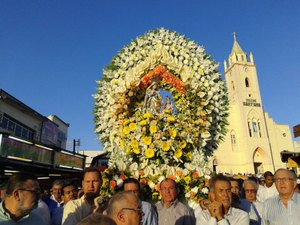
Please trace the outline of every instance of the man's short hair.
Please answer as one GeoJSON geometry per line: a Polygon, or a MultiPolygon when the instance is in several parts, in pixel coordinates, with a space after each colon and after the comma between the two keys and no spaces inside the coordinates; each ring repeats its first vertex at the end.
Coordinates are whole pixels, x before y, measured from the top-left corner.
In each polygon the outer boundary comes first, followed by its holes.
{"type": "Polygon", "coordinates": [[[160,189],[161,187],[163,182],[167,182],[170,181],[174,183],[175,185],[176,190],[178,187],[178,186],[175,180],[170,178],[166,178],[160,182],[160,189]]]}
{"type": "Polygon", "coordinates": [[[63,183],[65,184],[62,186],[61,194],[64,195],[64,188],[68,187],[69,186],[74,186],[76,189],[76,185],[71,182],[67,181],[63,183]]]}
{"type": "Polygon", "coordinates": [[[15,174],[9,178],[8,183],[7,181],[6,192],[7,196],[12,195],[12,194],[14,190],[20,188],[24,188],[25,184],[28,180],[32,180],[37,181],[37,179],[34,175],[26,173],[21,172],[16,174],[15,174]]]}
{"type": "Polygon", "coordinates": [[[246,180],[243,182],[243,188],[244,188],[246,184],[252,184],[256,190],[258,189],[258,185],[257,184],[254,180],[250,179],[246,180]]]}
{"type": "Polygon", "coordinates": [[[125,184],[137,184],[137,185],[139,188],[140,190],[140,184],[138,180],[134,178],[128,178],[126,179],[125,179],[122,185],[122,190],[124,190],[125,184]]]}
{"type": "Polygon", "coordinates": [[[213,177],[211,181],[212,183],[212,187],[214,188],[217,181],[222,181],[227,182],[231,187],[230,179],[226,176],[224,176],[224,175],[220,173],[221,174],[218,174],[213,177]]]}
{"type": "Polygon", "coordinates": [[[115,221],[110,218],[107,216],[103,215],[99,213],[94,213],[92,214],[80,221],[77,225],[116,225],[115,221]]]}
{"type": "Polygon", "coordinates": [[[263,178],[266,178],[270,176],[273,177],[273,173],[270,171],[266,171],[263,176],[265,177],[263,178]]]}
{"type": "Polygon", "coordinates": [[[98,169],[93,167],[88,167],[90,168],[86,168],[84,171],[83,176],[83,180],[84,180],[86,173],[97,173],[99,177],[99,178],[102,182],[102,177],[101,173],[98,169]]]}
{"type": "Polygon", "coordinates": [[[136,199],[136,196],[130,191],[123,191],[116,193],[109,201],[108,206],[106,210],[107,215],[112,218],[116,216],[116,214],[123,208],[121,207],[126,207],[126,205],[130,196],[134,196],[136,199]]]}
{"type": "Polygon", "coordinates": [[[52,186],[52,187],[56,185],[63,186],[64,186],[64,181],[60,179],[57,179],[53,181],[52,186]]]}
{"type": "Polygon", "coordinates": [[[274,175],[276,178],[276,174],[281,171],[284,171],[291,175],[294,180],[297,180],[297,177],[295,173],[287,169],[281,168],[279,169],[277,169],[274,175]]]}

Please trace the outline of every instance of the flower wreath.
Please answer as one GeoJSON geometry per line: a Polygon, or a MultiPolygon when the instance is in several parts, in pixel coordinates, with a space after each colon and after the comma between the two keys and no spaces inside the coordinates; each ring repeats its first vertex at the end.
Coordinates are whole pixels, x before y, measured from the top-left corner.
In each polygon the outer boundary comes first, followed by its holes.
{"type": "Polygon", "coordinates": [[[94,96],[95,104],[94,116],[95,120],[95,131],[98,135],[103,145],[103,150],[109,153],[109,167],[104,176],[103,192],[112,193],[115,185],[120,185],[122,178],[135,177],[150,188],[154,200],[158,200],[159,182],[168,176],[175,179],[181,186],[183,197],[193,200],[198,200],[207,194],[206,182],[211,171],[208,165],[208,160],[224,135],[226,131],[228,102],[224,83],[216,69],[218,65],[205,53],[204,49],[192,41],[177,33],[162,28],[151,31],[131,42],[128,46],[124,47],[103,71],[102,79],[97,81],[98,87],[97,92],[94,96]],[[174,104],[174,110],[159,106],[158,113],[153,113],[145,108],[145,96],[148,90],[154,83],[159,87],[157,89],[169,92],[174,104]]]}

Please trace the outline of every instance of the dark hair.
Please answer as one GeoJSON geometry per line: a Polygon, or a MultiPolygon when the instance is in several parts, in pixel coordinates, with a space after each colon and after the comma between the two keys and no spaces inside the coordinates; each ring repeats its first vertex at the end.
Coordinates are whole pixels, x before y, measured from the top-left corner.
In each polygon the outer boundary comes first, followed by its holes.
{"type": "Polygon", "coordinates": [[[226,176],[224,176],[224,175],[220,173],[221,174],[218,174],[213,177],[212,177],[211,181],[212,183],[212,187],[214,188],[217,181],[222,181],[227,182],[231,187],[230,179],[226,176]]]}
{"type": "Polygon", "coordinates": [[[87,167],[84,171],[83,176],[83,181],[86,174],[87,173],[97,173],[99,177],[99,178],[102,182],[102,177],[101,173],[98,169],[93,167],[89,167],[88,169],[87,167]]]}
{"type": "Polygon", "coordinates": [[[99,213],[94,213],[92,214],[80,221],[77,225],[116,225],[116,222],[112,219],[107,216],[103,215],[99,213]]]}
{"type": "Polygon", "coordinates": [[[9,178],[6,189],[6,193],[7,195],[11,195],[15,189],[22,188],[24,188],[25,183],[29,180],[32,180],[37,181],[37,178],[33,175],[26,173],[21,172],[21,173],[14,174],[14,175],[9,178]]]}
{"type": "Polygon", "coordinates": [[[76,189],[76,185],[71,182],[67,181],[63,183],[65,184],[63,185],[61,190],[61,194],[64,195],[64,188],[68,187],[69,186],[74,186],[76,189]]]}
{"type": "Polygon", "coordinates": [[[137,184],[140,190],[140,184],[138,180],[134,178],[128,178],[126,179],[125,179],[122,185],[122,190],[124,190],[125,184],[129,184],[134,183],[132,184],[137,184]]]}
{"type": "Polygon", "coordinates": [[[269,176],[273,177],[273,173],[269,171],[266,171],[264,174],[264,178],[267,178],[269,176]]]}

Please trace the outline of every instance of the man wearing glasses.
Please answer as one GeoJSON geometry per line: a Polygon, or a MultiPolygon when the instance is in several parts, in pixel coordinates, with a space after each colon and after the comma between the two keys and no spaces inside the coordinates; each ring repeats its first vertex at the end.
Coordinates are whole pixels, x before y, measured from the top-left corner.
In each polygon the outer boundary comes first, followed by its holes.
{"type": "Polygon", "coordinates": [[[115,221],[117,225],[141,225],[142,223],[143,211],[142,213],[141,203],[137,196],[135,195],[130,191],[123,191],[114,195],[110,200],[107,208],[105,212],[111,218],[115,221]]]}
{"type": "Polygon", "coordinates": [[[290,225],[299,224],[300,218],[300,195],[294,192],[295,188],[297,184],[297,178],[294,172],[281,168],[276,171],[274,177],[275,185],[279,195],[270,198],[264,202],[263,216],[262,225],[290,225]]]}
{"type": "Polygon", "coordinates": [[[93,213],[94,208],[96,208],[94,201],[99,195],[100,190],[102,183],[102,178],[100,173],[98,169],[93,168],[89,168],[85,170],[83,177],[82,183],[82,187],[84,194],[80,199],[72,200],[70,201],[64,206],[62,224],[65,225],[72,225],[76,224],[82,220],[84,218],[93,213]]]}
{"type": "Polygon", "coordinates": [[[30,225],[45,225],[41,217],[33,213],[32,214],[32,210],[37,207],[40,194],[40,188],[36,178],[31,175],[23,173],[19,173],[12,176],[9,180],[7,184],[6,195],[4,201],[0,205],[0,224],[11,225],[15,224],[30,225]]]}
{"type": "MultiPolygon", "coordinates": [[[[157,216],[156,208],[151,204],[147,202],[143,201],[141,201],[142,208],[143,212],[144,216],[143,214],[142,224],[145,225],[158,225],[157,216]]],[[[140,199],[140,194],[141,196],[140,189],[140,184],[138,180],[134,178],[128,178],[124,180],[123,185],[123,191],[130,191],[134,194],[140,199]]]]}
{"type": "Polygon", "coordinates": [[[257,188],[258,190],[257,184],[254,180],[248,179],[243,182],[243,186],[245,197],[245,199],[251,203],[250,206],[249,216],[250,220],[250,225],[259,225],[261,224],[261,220],[263,208],[263,203],[259,202],[256,197],[257,193],[257,188]]]}

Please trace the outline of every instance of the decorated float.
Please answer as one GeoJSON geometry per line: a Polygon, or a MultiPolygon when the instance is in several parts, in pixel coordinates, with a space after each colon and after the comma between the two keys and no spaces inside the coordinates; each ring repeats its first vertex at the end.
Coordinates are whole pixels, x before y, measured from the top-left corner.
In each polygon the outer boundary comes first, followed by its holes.
{"type": "Polygon", "coordinates": [[[111,195],[126,177],[134,177],[140,180],[141,184],[148,189],[149,197],[154,201],[159,200],[159,182],[168,177],[173,179],[179,184],[180,192],[180,198],[192,202],[196,202],[207,195],[208,191],[207,183],[211,174],[210,159],[226,131],[228,102],[226,94],[225,84],[217,70],[218,66],[205,51],[201,46],[177,33],[162,28],[148,32],[142,36],[138,37],[117,54],[103,71],[102,78],[97,81],[98,85],[97,92],[94,96],[95,100],[94,118],[95,122],[95,131],[103,145],[103,150],[109,153],[109,167],[103,174],[104,181],[101,194],[105,196],[111,195]]]}

